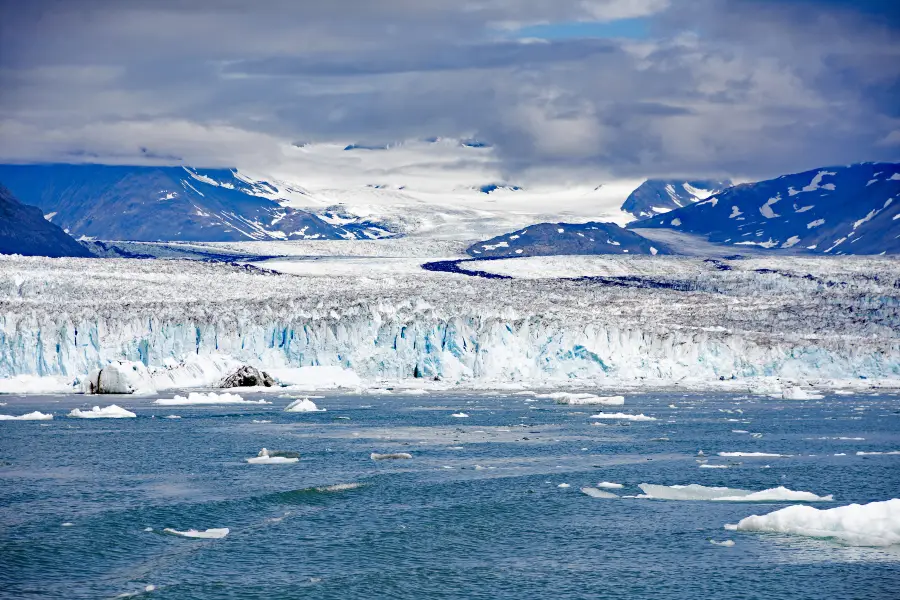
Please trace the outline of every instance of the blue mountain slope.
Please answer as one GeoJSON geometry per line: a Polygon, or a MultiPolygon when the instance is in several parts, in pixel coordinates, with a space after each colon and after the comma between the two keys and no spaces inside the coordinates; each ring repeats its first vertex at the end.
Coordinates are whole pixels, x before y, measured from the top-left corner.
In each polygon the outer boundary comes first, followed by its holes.
{"type": "Polygon", "coordinates": [[[769,249],[792,249],[817,253],[838,254],[900,254],[900,164],[886,163],[864,163],[842,167],[830,167],[780,177],[776,179],[732,187],[704,201],[655,217],[630,224],[629,228],[669,228],[689,233],[707,235],[710,241],[741,246],[751,245],[769,249]]]}
{"type": "Polygon", "coordinates": [[[149,167],[50,164],[46,165],[0,165],[0,178],[23,202],[37,206],[52,217],[53,221],[73,235],[105,239],[193,241],[224,241],[276,239],[345,239],[383,237],[389,232],[373,223],[348,223],[334,224],[311,213],[281,206],[277,200],[278,189],[268,183],[250,181],[227,169],[191,169],[179,167],[149,167]]]}
{"type": "Polygon", "coordinates": [[[620,254],[670,254],[669,250],[664,246],[650,241],[613,223],[590,222],[582,224],[560,223],[541,223],[507,234],[474,244],[466,250],[470,256],[482,258],[505,258],[530,256],[620,254]]]}
{"type": "Polygon", "coordinates": [[[620,208],[639,219],[651,217],[704,200],[714,194],[718,193],[732,185],[731,180],[697,180],[691,181],[651,179],[643,183],[631,193],[620,208]]]}
{"type": "Polygon", "coordinates": [[[57,226],[46,220],[39,208],[23,204],[16,199],[9,190],[0,185],[0,254],[19,254],[29,256],[70,257],[91,257],[91,253],[57,226]]]}

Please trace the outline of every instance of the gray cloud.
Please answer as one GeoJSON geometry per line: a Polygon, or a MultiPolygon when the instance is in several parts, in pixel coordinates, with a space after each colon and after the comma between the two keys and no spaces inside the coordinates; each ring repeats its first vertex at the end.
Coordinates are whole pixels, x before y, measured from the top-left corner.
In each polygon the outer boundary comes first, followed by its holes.
{"type": "Polygon", "coordinates": [[[595,0],[474,0],[464,3],[446,0],[333,0],[329,2],[173,0],[33,0],[27,3],[0,0],[0,160],[93,160],[165,162],[179,156],[194,164],[227,165],[280,160],[280,145],[296,140],[391,141],[412,137],[473,135],[494,142],[500,160],[511,175],[531,169],[568,169],[617,176],[683,175],[757,177],[829,164],[900,157],[900,21],[893,3],[822,0],[595,0]],[[645,40],[565,39],[527,43],[510,39],[508,29],[524,24],[641,17],[651,18],[651,38],[645,40]]]}

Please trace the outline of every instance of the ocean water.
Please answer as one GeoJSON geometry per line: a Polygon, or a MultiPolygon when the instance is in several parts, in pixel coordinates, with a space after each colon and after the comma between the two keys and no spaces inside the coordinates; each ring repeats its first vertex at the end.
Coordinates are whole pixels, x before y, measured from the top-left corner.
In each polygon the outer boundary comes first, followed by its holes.
{"type": "Polygon", "coordinates": [[[150,598],[206,599],[341,598],[499,598],[746,599],[899,598],[900,548],[861,548],[795,536],[725,531],[723,525],[788,506],[784,503],[733,503],[591,498],[578,490],[601,481],[621,482],[620,496],[640,494],[637,484],[698,484],[759,490],[780,486],[836,497],[818,508],[900,498],[900,455],[856,456],[857,451],[900,451],[900,397],[893,395],[828,396],[821,401],[785,401],[733,395],[652,393],[627,395],[625,407],[603,407],[606,412],[642,413],[658,418],[651,422],[602,421],[589,418],[602,407],[560,406],[548,400],[500,394],[330,395],[314,400],[328,412],[286,413],[282,410],[296,395],[244,394],[245,399],[269,399],[272,405],[157,407],[149,397],[3,397],[0,413],[54,412],[54,421],[0,421],[0,598],[114,598],[127,593],[150,598]],[[72,407],[122,405],[138,414],[136,419],[77,419],[65,417],[72,407]],[[247,465],[261,448],[300,452],[298,464],[247,465]],[[165,534],[162,529],[225,528],[231,531],[224,539],[191,539],[165,534]],[[717,451],[789,453],[785,458],[718,458],[717,451]],[[411,460],[372,461],[372,453],[410,452],[411,460]],[[696,455],[702,448],[711,463],[729,465],[724,469],[699,468],[696,455]],[[710,540],[735,540],[733,548],[710,544],[710,540]]]}

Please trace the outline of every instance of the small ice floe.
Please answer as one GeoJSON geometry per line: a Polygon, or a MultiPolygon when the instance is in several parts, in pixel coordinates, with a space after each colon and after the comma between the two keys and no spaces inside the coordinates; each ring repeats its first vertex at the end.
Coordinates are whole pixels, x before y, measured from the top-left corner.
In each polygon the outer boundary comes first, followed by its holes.
{"type": "Polygon", "coordinates": [[[611,498],[618,498],[619,496],[615,494],[608,492],[592,487],[583,487],[579,489],[583,493],[591,497],[596,498],[608,499],[611,498]]]}
{"type": "Polygon", "coordinates": [[[297,453],[276,452],[270,453],[266,448],[262,448],[256,457],[247,458],[246,461],[250,464],[280,464],[295,463],[299,461],[299,455],[292,456],[297,453]]]}
{"type": "Polygon", "coordinates": [[[900,455],[900,451],[873,451],[869,452],[863,451],[857,451],[856,454],[858,456],[882,455],[900,455]]]}
{"type": "Polygon", "coordinates": [[[36,411],[18,416],[10,415],[0,415],[0,420],[16,420],[20,421],[31,420],[53,420],[53,414],[46,414],[39,411],[36,411]]]}
{"type": "Polygon", "coordinates": [[[709,542],[713,545],[725,547],[731,547],[735,546],[735,541],[731,540],[718,541],[710,539],[709,542]]]}
{"type": "Polygon", "coordinates": [[[833,455],[835,456],[846,456],[846,453],[837,453],[835,454],[833,455]]]}
{"type": "Polygon", "coordinates": [[[374,452],[370,454],[370,460],[386,460],[409,459],[413,459],[412,455],[408,453],[388,453],[382,454],[374,452]]]}
{"type": "Polygon", "coordinates": [[[613,413],[600,413],[593,415],[589,418],[596,419],[628,420],[631,421],[656,421],[657,419],[653,417],[641,414],[613,413]]]}
{"type": "Polygon", "coordinates": [[[220,394],[215,392],[204,393],[194,392],[190,392],[187,397],[176,395],[172,398],[161,398],[154,401],[156,405],[171,406],[198,405],[248,404],[272,404],[265,400],[252,401],[250,400],[244,400],[241,395],[225,392],[220,394]]]}
{"type": "Polygon", "coordinates": [[[221,539],[225,537],[229,534],[229,528],[218,528],[208,529],[204,531],[200,531],[193,529],[189,529],[185,531],[181,531],[170,528],[165,528],[163,532],[173,535],[190,538],[213,539],[221,539]]]}
{"type": "Polygon", "coordinates": [[[310,412],[325,412],[327,409],[319,409],[315,403],[307,397],[305,397],[293,401],[283,410],[286,412],[293,412],[297,413],[310,412]]]}
{"type": "Polygon", "coordinates": [[[675,409],[679,408],[674,404],[670,404],[669,406],[668,404],[668,408],[675,409]]]}
{"type": "Polygon", "coordinates": [[[74,526],[74,523],[72,522],[65,522],[60,525],[63,527],[70,527],[74,526]]]}
{"type": "Polygon", "coordinates": [[[763,437],[763,433],[759,433],[757,432],[755,433],[751,433],[750,436],[755,439],[759,439],[763,437]]]}
{"type": "Polygon", "coordinates": [[[638,486],[644,493],[637,498],[669,500],[693,500],[747,502],[809,502],[832,501],[834,496],[830,495],[820,497],[810,492],[802,491],[794,491],[781,486],[756,492],[747,490],[723,487],[709,487],[697,484],[668,486],[642,483],[638,486]]]}
{"type": "Polygon", "coordinates": [[[797,386],[789,386],[782,389],[781,398],[787,400],[811,400],[822,399],[825,397],[815,390],[807,390],[797,386]]]}
{"type": "Polygon", "coordinates": [[[67,416],[77,418],[135,418],[136,414],[114,404],[103,408],[95,406],[90,410],[73,409],[67,416]]]}
{"type": "Polygon", "coordinates": [[[462,412],[458,412],[450,415],[451,417],[460,418],[467,418],[470,416],[466,413],[462,412]]]}
{"type": "Polygon", "coordinates": [[[142,590],[135,592],[131,592],[119,594],[116,598],[131,598],[143,595],[154,591],[158,588],[154,585],[150,584],[145,586],[142,590]]]}
{"type": "Polygon", "coordinates": [[[728,465],[710,464],[701,464],[700,463],[699,468],[716,469],[724,469],[728,468],[728,465]]]}
{"type": "Polygon", "coordinates": [[[611,489],[622,489],[624,486],[621,484],[613,482],[602,481],[598,483],[596,487],[600,488],[611,489]]]}
{"type": "Polygon", "coordinates": [[[561,483],[556,487],[561,488],[569,488],[570,486],[570,484],[566,483],[561,483]]]}
{"type": "Polygon", "coordinates": [[[255,424],[269,424],[273,422],[270,420],[259,420],[255,419],[251,421],[251,422],[255,424]]]}
{"type": "Polygon", "coordinates": [[[183,418],[179,415],[177,415],[171,414],[173,415],[168,415],[164,418],[169,419],[179,419],[183,418]]]}
{"type": "Polygon", "coordinates": [[[151,527],[147,527],[142,530],[145,532],[152,532],[155,530],[151,527]]]}
{"type": "Polygon", "coordinates": [[[746,430],[732,430],[732,433],[741,434],[747,434],[750,432],[746,430]]]}
{"type": "Polygon", "coordinates": [[[537,398],[553,399],[557,404],[570,405],[624,405],[625,399],[623,396],[600,396],[589,393],[557,392],[553,393],[537,395],[537,398]]]}
{"type": "Polygon", "coordinates": [[[451,450],[462,450],[465,448],[462,446],[453,446],[446,449],[451,450]]]}
{"type": "Polygon", "coordinates": [[[785,457],[790,456],[776,453],[754,452],[719,452],[718,455],[722,457],[747,457],[751,458],[758,457],[785,457]]]}
{"type": "Polygon", "coordinates": [[[365,484],[354,482],[351,483],[340,483],[326,486],[316,487],[315,490],[322,493],[347,491],[359,488],[365,484]]]}
{"type": "Polygon", "coordinates": [[[856,546],[886,547],[900,545],[900,498],[860,505],[857,504],[822,510],[809,506],[793,506],[781,509],[762,516],[755,515],[744,518],[736,524],[725,524],[725,529],[735,531],[754,531],[792,534],[809,537],[831,539],[847,545],[856,546]]]}

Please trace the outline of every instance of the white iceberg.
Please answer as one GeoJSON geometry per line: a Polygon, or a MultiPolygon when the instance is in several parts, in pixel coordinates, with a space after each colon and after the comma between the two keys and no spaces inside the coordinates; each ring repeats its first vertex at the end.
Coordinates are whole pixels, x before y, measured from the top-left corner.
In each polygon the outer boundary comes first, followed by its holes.
{"type": "Polygon", "coordinates": [[[716,469],[723,469],[728,468],[728,465],[710,464],[704,464],[699,464],[699,468],[716,469]]]}
{"type": "Polygon", "coordinates": [[[622,489],[624,486],[621,484],[613,482],[602,481],[597,484],[597,488],[616,489],[622,489]]]}
{"type": "Polygon", "coordinates": [[[319,409],[315,403],[307,397],[305,397],[293,401],[283,410],[287,412],[301,413],[305,412],[325,412],[327,409],[319,409]]]}
{"type": "Polygon", "coordinates": [[[596,498],[608,499],[612,498],[616,498],[620,497],[615,494],[608,492],[592,487],[583,487],[579,489],[583,493],[591,497],[596,498]]]}
{"type": "Polygon", "coordinates": [[[470,416],[466,413],[462,412],[457,412],[459,413],[454,413],[450,415],[451,417],[462,418],[467,418],[470,416]]]}
{"type": "Polygon", "coordinates": [[[262,448],[256,457],[247,458],[246,462],[250,464],[282,464],[295,463],[299,461],[299,457],[277,456],[279,455],[271,456],[266,448],[262,448]]]}
{"type": "Polygon", "coordinates": [[[749,458],[760,457],[786,457],[789,455],[785,455],[776,453],[756,452],[719,452],[718,455],[722,457],[745,457],[749,458]]]}
{"type": "Polygon", "coordinates": [[[87,394],[151,394],[158,391],[147,368],[143,363],[135,361],[114,361],[101,368],[93,370],[81,383],[82,391],[87,394]]]}
{"type": "Polygon", "coordinates": [[[869,452],[863,451],[857,451],[856,454],[858,456],[882,455],[900,455],[900,451],[873,451],[869,452]]]}
{"type": "Polygon", "coordinates": [[[722,487],[709,487],[697,484],[668,486],[642,483],[638,486],[644,493],[638,498],[669,500],[697,500],[747,502],[772,502],[776,501],[791,502],[833,501],[832,495],[821,497],[809,492],[790,490],[784,487],[778,487],[757,492],[741,489],[722,487]]]}
{"type": "Polygon", "coordinates": [[[46,414],[39,411],[35,411],[30,413],[29,413],[18,416],[8,415],[0,415],[0,420],[17,420],[21,421],[32,420],[53,420],[53,414],[46,414]]]}
{"type": "Polygon", "coordinates": [[[635,414],[617,413],[599,413],[591,416],[592,419],[609,419],[620,420],[643,421],[656,421],[657,419],[653,417],[641,414],[633,415],[635,414]]]}
{"type": "Polygon", "coordinates": [[[412,455],[408,453],[386,453],[388,454],[370,453],[370,460],[385,460],[408,459],[413,459],[412,455]]]}
{"type": "Polygon", "coordinates": [[[736,524],[725,525],[727,530],[784,533],[810,537],[832,539],[848,545],[883,547],[900,545],[900,499],[892,499],[887,501],[875,502],[861,505],[857,504],[821,510],[810,506],[793,506],[781,509],[762,516],[754,515],[743,519],[736,524]]]}
{"type": "Polygon", "coordinates": [[[787,400],[805,400],[822,399],[825,397],[815,390],[808,390],[795,386],[784,387],[781,394],[781,398],[787,400]]]}
{"type": "Polygon", "coordinates": [[[238,404],[271,404],[270,402],[263,400],[256,401],[244,400],[240,395],[226,392],[221,394],[213,392],[206,393],[190,392],[187,397],[176,395],[172,398],[161,398],[154,401],[154,404],[166,406],[207,405],[238,404]]]}
{"type": "Polygon", "coordinates": [[[723,541],[709,540],[711,544],[724,547],[733,547],[736,543],[732,540],[725,540],[723,541]]]}
{"type": "Polygon", "coordinates": [[[102,408],[98,406],[94,406],[91,410],[82,410],[78,408],[73,409],[68,415],[69,417],[78,418],[135,418],[136,414],[114,404],[102,408]]]}
{"type": "Polygon", "coordinates": [[[209,539],[221,539],[228,535],[230,530],[227,528],[215,528],[202,531],[191,529],[185,531],[181,531],[170,528],[166,528],[162,531],[166,533],[183,537],[209,539]]]}
{"type": "Polygon", "coordinates": [[[625,400],[623,396],[600,396],[588,393],[558,392],[553,393],[536,395],[537,398],[553,399],[557,404],[572,405],[623,405],[625,400]]]}

